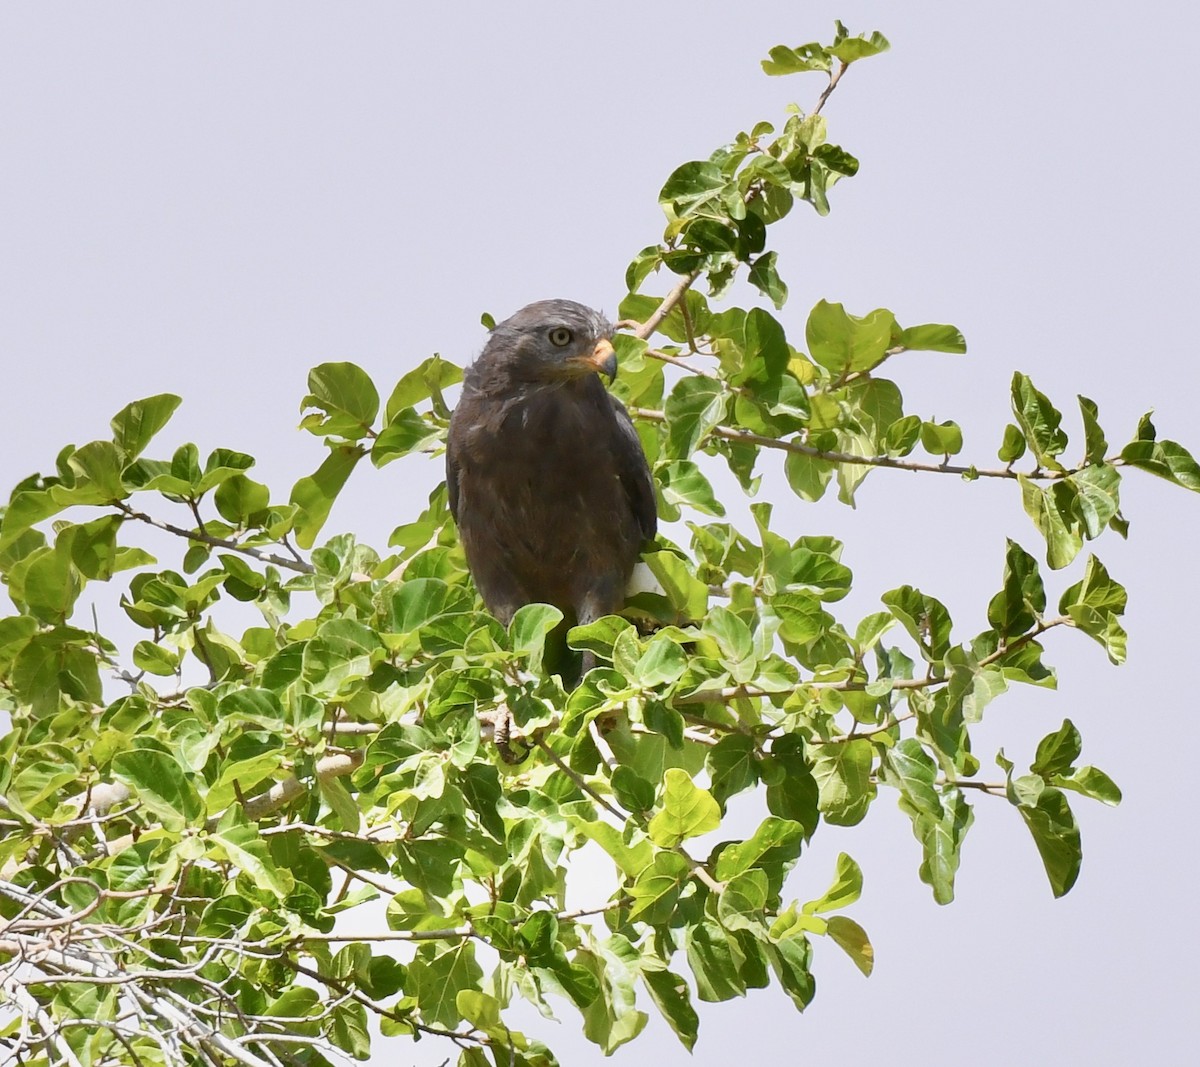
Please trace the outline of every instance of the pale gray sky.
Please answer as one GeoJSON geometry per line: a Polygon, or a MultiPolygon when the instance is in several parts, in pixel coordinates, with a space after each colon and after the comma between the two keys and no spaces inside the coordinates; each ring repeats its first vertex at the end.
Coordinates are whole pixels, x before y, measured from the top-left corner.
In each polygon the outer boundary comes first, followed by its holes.
{"type": "MultiPolygon", "coordinates": [[[[1066,410],[1080,391],[1095,399],[1114,444],[1154,405],[1160,432],[1200,450],[1195,342],[1186,326],[1196,306],[1200,8],[1185,3],[1037,3],[693,2],[686,4],[7,4],[0,8],[0,412],[8,445],[0,455],[0,489],[51,463],[61,444],[105,435],[108,418],[129,399],[165,390],[186,399],[162,440],[244,448],[279,494],[322,459],[320,443],[294,430],[308,367],[343,358],[364,365],[383,389],[432,350],[464,362],[481,347],[480,311],[502,315],[533,299],[561,295],[615,311],[627,260],[662,231],[656,193],[669,171],[792,101],[812,104],[820,78],[767,79],[757,68],[770,45],[829,37],[834,18],[888,35],[894,51],[853,68],[827,108],[832,138],[861,158],[861,174],[837,187],[828,220],[798,209],[773,239],[793,295],[782,317],[796,339],[816,299],[842,300],[854,312],[889,306],[904,324],[948,320],[966,332],[969,356],[907,355],[893,367],[911,410],[964,425],[969,460],[991,461],[1007,418],[1008,378],[1020,368],[1066,410]]],[[[1086,859],[1078,886],[1056,903],[1019,816],[1001,800],[978,802],[952,906],[939,909],[916,874],[920,850],[889,794],[853,832],[823,828],[792,879],[800,898],[822,891],[843,848],[863,863],[867,891],[854,912],[876,944],[877,971],[865,981],[833,945],[817,945],[818,998],[802,1017],[775,990],[723,1005],[701,1005],[701,1038],[691,1061],[660,1022],[615,1057],[617,1064],[801,1060],[836,1064],[1183,1063],[1197,1035],[1195,761],[1200,729],[1193,693],[1198,498],[1143,476],[1123,486],[1131,543],[1104,538],[1097,553],[1129,590],[1130,665],[1118,670],[1082,635],[1055,636],[1049,658],[1061,668],[1059,693],[1013,692],[990,707],[976,747],[986,766],[1000,744],[1025,767],[1039,738],[1070,716],[1084,733],[1085,759],[1106,769],[1126,792],[1117,812],[1079,800],[1086,859]]],[[[980,630],[987,598],[999,586],[1006,533],[1040,551],[1013,486],[875,472],[860,490],[858,510],[798,504],[774,477],[764,485],[794,531],[841,535],[857,584],[844,618],[874,610],[879,593],[907,581],[945,599],[964,633],[980,630]]],[[[329,524],[379,545],[441,472],[418,460],[360,473],[329,524]]],[[[573,1066],[600,1062],[567,1007],[541,1034],[573,1066]]],[[[439,1064],[451,1050],[429,1041],[383,1047],[377,1062],[439,1064]]]]}

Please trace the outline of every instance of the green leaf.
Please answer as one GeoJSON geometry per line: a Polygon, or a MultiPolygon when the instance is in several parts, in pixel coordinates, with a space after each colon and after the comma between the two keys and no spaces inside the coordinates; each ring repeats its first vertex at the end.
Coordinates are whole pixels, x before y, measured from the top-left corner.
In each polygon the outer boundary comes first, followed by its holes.
{"type": "Polygon", "coordinates": [[[651,245],[641,250],[628,266],[625,277],[626,287],[630,293],[636,293],[644,280],[661,264],[662,248],[657,245],[651,245]]]}
{"type": "Polygon", "coordinates": [[[575,961],[593,975],[599,987],[599,994],[583,1010],[585,1035],[607,1054],[636,1037],[644,1027],[649,1017],[635,1008],[636,998],[634,979],[637,972],[638,952],[625,938],[615,935],[597,946],[597,951],[579,950],[575,961]]]}
{"type": "Polygon", "coordinates": [[[964,837],[973,820],[973,812],[958,788],[948,788],[942,794],[939,815],[915,805],[903,793],[900,799],[900,808],[912,819],[913,831],[923,850],[923,859],[919,869],[921,880],[931,886],[936,901],[940,904],[950,903],[954,896],[954,881],[960,859],[960,851],[964,837]]]}
{"type": "Polygon", "coordinates": [[[1055,775],[1068,774],[1081,753],[1082,745],[1080,734],[1070,719],[1065,719],[1059,730],[1043,738],[1039,743],[1034,761],[1031,766],[1031,771],[1047,779],[1055,775]]]}
{"type": "Polygon", "coordinates": [[[788,482],[794,492],[802,499],[809,502],[814,502],[821,499],[833,476],[836,467],[831,461],[817,457],[789,451],[786,457],[784,468],[788,482]]]}
{"type": "Polygon", "coordinates": [[[702,624],[702,632],[716,639],[721,653],[723,665],[730,670],[737,682],[747,682],[753,673],[757,663],[754,650],[754,644],[750,629],[740,617],[726,608],[718,606],[711,609],[702,624]]]}
{"type": "Polygon", "coordinates": [[[1120,475],[1114,467],[1105,463],[1084,468],[1072,475],[1067,481],[1076,492],[1073,509],[1082,524],[1084,534],[1089,540],[1098,537],[1119,512],[1119,491],[1120,475]]]}
{"type": "Polygon", "coordinates": [[[221,826],[207,835],[206,842],[209,854],[218,861],[224,859],[239,868],[255,885],[271,892],[281,900],[287,899],[294,887],[295,881],[291,872],[279,868],[272,859],[266,842],[259,835],[257,825],[235,822],[235,808],[222,819],[221,826]]]}
{"type": "Polygon", "coordinates": [[[43,547],[25,559],[22,566],[10,575],[9,584],[14,599],[23,602],[29,613],[48,621],[64,621],[69,616],[83,585],[72,569],[69,552],[60,551],[55,548],[43,547]]]}
{"type": "Polygon", "coordinates": [[[302,426],[322,436],[334,435],[351,441],[361,439],[371,429],[380,406],[379,396],[368,375],[356,365],[348,362],[323,363],[309,371],[308,382],[309,393],[302,402],[301,411],[314,407],[320,414],[305,416],[302,426]]]}
{"type": "Polygon", "coordinates": [[[665,970],[643,970],[642,977],[652,999],[662,1015],[686,1049],[692,1052],[698,1033],[699,1019],[691,1003],[689,988],[685,980],[672,972],[665,970]]]}
{"type": "Polygon", "coordinates": [[[458,994],[463,991],[477,990],[484,974],[475,959],[474,943],[469,939],[464,939],[459,943],[440,950],[423,948],[409,966],[409,989],[405,991],[415,997],[422,1019],[427,1023],[453,1029],[462,1017],[458,1005],[458,994]]]}
{"type": "Polygon", "coordinates": [[[761,62],[762,70],[770,76],[782,76],[795,73],[814,71],[829,71],[831,66],[829,55],[823,47],[815,42],[792,48],[782,45],[771,48],[768,53],[770,58],[761,62]]]}
{"type": "Polygon", "coordinates": [[[367,1012],[362,1004],[356,1002],[342,1003],[334,1008],[328,1024],[328,1034],[333,1045],[355,1059],[365,1060],[370,1058],[370,1037],[367,1012]]]}
{"type": "Polygon", "coordinates": [[[924,324],[903,329],[899,332],[898,343],[910,350],[930,351],[957,354],[965,354],[967,347],[965,339],[960,331],[955,326],[940,324],[924,324]]]}
{"type": "Polygon", "coordinates": [[[152,737],[133,738],[129,747],[113,756],[112,771],[114,778],[131,788],[145,808],[160,818],[168,829],[177,832],[188,826],[198,825],[205,812],[205,806],[191,779],[174,755],[152,737]]]}
{"type": "Polygon", "coordinates": [[[675,216],[694,214],[717,198],[726,185],[726,179],[717,165],[707,161],[692,161],[681,165],[670,175],[659,194],[659,202],[675,216]]]}
{"type": "Polygon", "coordinates": [[[673,460],[656,463],[654,470],[655,477],[662,490],[664,498],[671,504],[685,504],[703,513],[716,516],[723,516],[726,510],[715,494],[712,485],[693,460],[673,460]]]}
{"type": "Polygon", "coordinates": [[[735,251],[738,244],[737,233],[732,227],[712,219],[702,218],[690,223],[680,236],[684,242],[702,252],[713,254],[735,251]]]}
{"type": "Polygon", "coordinates": [[[1076,496],[1071,487],[1063,482],[1057,482],[1046,488],[1042,488],[1022,474],[1018,479],[1021,487],[1023,507],[1047,542],[1047,561],[1052,569],[1061,569],[1071,563],[1082,548],[1083,538],[1077,530],[1073,513],[1076,496]]]}
{"type": "Polygon", "coordinates": [[[129,403],[111,421],[114,442],[129,460],[137,459],[150,441],[165,425],[181,402],[181,397],[170,394],[160,394],[129,403]]]}
{"type": "Polygon", "coordinates": [[[1082,862],[1082,850],[1080,834],[1076,821],[1064,794],[1057,788],[1046,788],[1041,791],[1035,806],[1020,804],[1018,808],[1035,841],[1055,897],[1060,897],[1068,893],[1077,879],[1082,862]]]}
{"type": "Polygon", "coordinates": [[[649,642],[634,667],[632,678],[638,685],[648,689],[661,687],[675,682],[684,672],[687,666],[687,655],[671,635],[661,632],[649,642]]]}
{"type": "Polygon", "coordinates": [[[1074,770],[1069,774],[1059,774],[1054,777],[1053,784],[1062,788],[1073,791],[1111,806],[1117,806],[1122,798],[1121,790],[1105,772],[1093,766],[1088,765],[1074,770]]]}
{"type": "Polygon", "coordinates": [[[1155,429],[1148,412],[1140,421],[1135,439],[1122,450],[1121,457],[1125,463],[1145,470],[1190,490],[1200,492],[1200,467],[1184,447],[1170,440],[1157,441],[1155,429]]]}
{"type": "Polygon", "coordinates": [[[727,733],[709,750],[706,761],[710,777],[712,794],[722,805],[733,795],[751,787],[758,781],[755,740],[741,733],[727,733]]]}
{"type": "Polygon", "coordinates": [[[844,393],[851,415],[861,424],[874,443],[873,452],[882,443],[890,426],[903,416],[903,403],[900,391],[894,383],[885,379],[873,378],[860,378],[850,383],[844,393]]]}
{"type": "Polygon", "coordinates": [[[804,742],[796,735],[783,735],[772,742],[770,755],[762,761],[762,775],[767,784],[766,796],[768,809],[774,815],[800,823],[804,828],[806,837],[811,837],[819,822],[819,790],[804,753],[804,742]]]}
{"type": "Polygon", "coordinates": [[[122,457],[114,443],[106,441],[93,441],[73,451],[67,462],[76,479],[74,487],[54,486],[50,491],[52,498],[62,505],[108,503],[124,499],[128,494],[121,479],[122,457]]]}
{"type": "Polygon", "coordinates": [[[1046,607],[1045,589],[1035,559],[1018,544],[1010,539],[1007,543],[1003,588],[990,602],[988,608],[988,620],[1002,638],[1008,638],[1025,633],[1033,627],[1046,607]]]}
{"type": "Polygon", "coordinates": [[[269,504],[269,488],[265,485],[254,481],[242,474],[236,474],[222,482],[218,487],[214,495],[214,502],[220,515],[235,526],[250,525],[261,518],[269,504]]]}
{"type": "Polygon", "coordinates": [[[870,370],[885,358],[896,326],[894,316],[887,309],[877,309],[862,317],[848,314],[841,303],[830,303],[822,300],[814,307],[807,321],[806,336],[810,356],[816,362],[837,375],[870,370]]]}
{"type": "MultiPolygon", "coordinates": [[[[192,482],[194,491],[201,494],[207,492],[228,479],[254,466],[254,458],[246,454],[222,448],[215,449],[206,460],[203,475],[196,481],[190,477],[195,472],[190,468],[195,459],[194,446],[185,446],[176,453],[175,460],[180,460],[181,470],[186,467],[189,478],[192,482]]],[[[174,471],[176,464],[174,459],[171,467],[174,471]]]]}
{"type": "Polygon", "coordinates": [[[1063,469],[1057,458],[1066,448],[1068,436],[1060,429],[1062,414],[1051,404],[1046,396],[1038,391],[1027,376],[1017,371],[1013,378],[1011,388],[1012,408],[1020,428],[1040,467],[1057,472],[1063,469]]]}
{"type": "Polygon", "coordinates": [[[718,900],[718,918],[724,928],[730,931],[746,930],[758,936],[766,934],[765,908],[768,895],[768,878],[764,871],[754,868],[737,875],[728,881],[718,900]]]}
{"type": "Polygon", "coordinates": [[[720,825],[720,807],[710,793],[696,786],[689,775],[681,768],[670,768],[665,772],[662,802],[664,807],[649,821],[648,832],[652,840],[661,847],[672,848],[689,838],[703,834],[715,829],[720,825]]]}
{"type": "Polygon", "coordinates": [[[788,288],[779,276],[777,268],[777,255],[774,251],[761,254],[753,263],[748,274],[748,280],[773,302],[774,306],[778,309],[782,308],[787,300],[788,288]]]}
{"type": "Polygon", "coordinates": [[[642,558],[664,591],[669,606],[678,617],[688,620],[700,620],[707,613],[709,592],[707,584],[698,580],[684,560],[671,551],[647,552],[642,558]]]}
{"type": "Polygon", "coordinates": [[[937,765],[917,738],[905,738],[885,753],[882,765],[883,776],[888,785],[897,788],[912,808],[940,818],[942,811],[941,800],[934,784],[937,777],[937,765]]]}
{"type": "Polygon", "coordinates": [[[534,603],[521,606],[513,617],[509,625],[509,633],[513,651],[530,656],[530,668],[535,671],[541,670],[545,643],[548,636],[563,619],[563,614],[561,610],[550,605],[534,603]]]}
{"type": "Polygon", "coordinates": [[[690,878],[690,866],[684,857],[674,852],[664,851],[656,854],[653,863],[642,870],[628,893],[633,901],[629,916],[631,920],[643,921],[652,925],[664,925],[670,921],[681,891],[690,878]]]}
{"type": "Polygon", "coordinates": [[[883,594],[881,599],[918,645],[924,658],[931,663],[939,663],[949,650],[952,621],[946,608],[940,601],[907,585],[883,594]]]}
{"type": "Polygon", "coordinates": [[[695,981],[699,999],[708,1002],[724,1001],[746,994],[746,983],[740,972],[735,952],[728,935],[716,922],[704,920],[696,924],[685,926],[683,933],[688,963],[695,981]]]}
{"type": "Polygon", "coordinates": [[[906,456],[912,452],[921,436],[922,420],[917,415],[908,415],[897,419],[888,426],[882,442],[882,449],[890,456],[906,456]]]}
{"type": "MultiPolygon", "coordinates": [[[[812,154],[813,161],[819,161],[831,171],[839,175],[852,176],[858,172],[859,162],[853,155],[837,145],[827,143],[817,146],[812,154]]],[[[828,184],[832,184],[831,178],[828,184]]]]}
{"type": "MultiPolygon", "coordinates": [[[[626,840],[628,836],[606,822],[585,822],[578,827],[583,834],[598,844],[615,862],[624,876],[628,878],[635,878],[652,863],[652,857],[657,855],[650,841],[642,834],[633,844],[626,840]]],[[[649,804],[638,798],[629,807],[633,810],[645,810],[653,803],[653,787],[649,791],[649,804]]],[[[624,770],[636,778],[628,768],[619,768],[614,774],[614,793],[618,794],[618,799],[624,804],[616,784],[616,774],[624,770]]]]}
{"type": "Polygon", "coordinates": [[[56,744],[30,745],[22,755],[9,787],[9,795],[27,811],[40,815],[44,802],[55,802],[60,792],[77,781],[80,774],[77,755],[64,746],[56,744]]]}
{"type": "Polygon", "coordinates": [[[874,950],[865,932],[859,924],[847,916],[830,916],[827,922],[827,935],[845,951],[864,976],[870,977],[874,964],[874,950]]]}
{"type": "Polygon", "coordinates": [[[664,412],[667,431],[667,448],[670,458],[687,459],[726,415],[727,398],[721,383],[707,378],[685,375],[675,386],[665,401],[664,412]]]}
{"type": "Polygon", "coordinates": [[[1002,444],[998,450],[997,455],[1000,460],[1010,466],[1022,457],[1026,451],[1026,439],[1018,427],[1010,424],[1005,427],[1002,444]]]}
{"type": "Polygon", "coordinates": [[[335,499],[364,453],[359,447],[348,445],[333,447],[329,455],[313,475],[301,478],[292,489],[290,501],[298,510],[295,521],[296,541],[301,548],[311,548],[328,517],[335,499]]]}
{"type": "Polygon", "coordinates": [[[929,454],[948,456],[955,455],[962,451],[963,441],[961,428],[952,420],[940,423],[925,421],[921,423],[920,436],[922,446],[929,454]]]}
{"type": "Polygon", "coordinates": [[[370,451],[372,463],[379,469],[394,460],[419,450],[428,450],[442,437],[442,430],[411,407],[400,411],[376,437],[370,451]]]}
{"type": "Polygon", "coordinates": [[[1078,399],[1085,431],[1085,451],[1084,462],[1088,465],[1101,464],[1104,460],[1109,446],[1098,420],[1098,407],[1095,402],[1079,394],[1078,399]]]}
{"type": "Polygon", "coordinates": [[[861,821],[875,796],[876,789],[870,778],[873,759],[873,748],[868,740],[860,738],[843,743],[820,745],[811,771],[819,789],[819,806],[827,822],[833,825],[851,826],[861,821]]]}
{"type": "Polygon", "coordinates": [[[135,644],[132,655],[134,666],[138,669],[159,676],[172,676],[179,670],[180,655],[155,643],[143,640],[135,644]]]}
{"type": "Polygon", "coordinates": [[[50,491],[32,490],[24,490],[13,494],[0,522],[0,548],[6,548],[33,525],[58,513],[67,505],[57,502],[50,491]]]}
{"type": "Polygon", "coordinates": [[[769,874],[774,874],[777,882],[782,883],[784,869],[792,864],[799,854],[804,834],[803,827],[795,821],[770,816],[764,820],[750,839],[728,845],[721,849],[715,864],[714,875],[719,881],[726,882],[755,867],[761,868],[769,874]]]}
{"type": "Polygon", "coordinates": [[[617,615],[609,615],[584,626],[572,627],[568,633],[568,643],[571,648],[580,651],[593,651],[611,660],[615,643],[622,634],[635,628],[631,622],[617,615]]]}
{"type": "MultiPolygon", "coordinates": [[[[415,405],[431,397],[439,397],[442,390],[462,381],[462,369],[456,365],[435,354],[401,377],[388,399],[385,410],[385,424],[389,426],[415,405]]],[[[494,328],[494,322],[488,328],[494,328]]]]}
{"type": "Polygon", "coordinates": [[[855,903],[861,896],[863,882],[861,868],[847,853],[840,853],[837,859],[835,878],[833,883],[823,896],[804,905],[803,912],[809,914],[840,910],[855,903]]]}
{"type": "Polygon", "coordinates": [[[838,21],[838,32],[836,41],[830,50],[831,54],[847,64],[882,53],[890,49],[890,43],[879,31],[873,31],[869,37],[847,35],[844,26],[838,21]]]}
{"type": "Polygon", "coordinates": [[[783,989],[798,1010],[803,1011],[815,994],[815,980],[810,972],[811,958],[811,946],[803,934],[784,938],[766,947],[768,959],[783,989]]]}
{"type": "Polygon", "coordinates": [[[96,655],[82,646],[90,637],[82,631],[59,627],[54,630],[35,634],[16,655],[11,672],[11,685],[18,697],[27,704],[35,717],[47,715],[58,709],[62,696],[97,704],[101,702],[102,694],[96,655]]]}

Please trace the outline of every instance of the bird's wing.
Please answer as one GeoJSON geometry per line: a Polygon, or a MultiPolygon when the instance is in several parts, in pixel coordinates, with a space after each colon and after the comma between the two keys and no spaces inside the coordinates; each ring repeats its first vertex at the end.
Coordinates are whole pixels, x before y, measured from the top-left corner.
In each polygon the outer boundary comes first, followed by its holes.
{"type": "Polygon", "coordinates": [[[613,394],[608,394],[614,410],[618,432],[614,450],[618,467],[619,476],[644,538],[649,541],[655,537],[657,526],[657,514],[653,481],[638,434],[623,404],[613,394]]]}

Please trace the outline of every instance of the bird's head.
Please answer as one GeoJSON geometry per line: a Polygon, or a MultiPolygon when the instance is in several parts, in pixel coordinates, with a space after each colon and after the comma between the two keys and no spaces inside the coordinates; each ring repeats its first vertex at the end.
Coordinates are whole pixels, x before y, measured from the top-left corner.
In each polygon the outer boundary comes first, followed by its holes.
{"type": "Polygon", "coordinates": [[[510,377],[524,381],[549,384],[567,382],[600,373],[614,380],[617,368],[616,356],[611,340],[613,326],[599,313],[574,301],[557,299],[537,302],[526,306],[496,326],[477,362],[479,369],[504,370],[510,377]]]}

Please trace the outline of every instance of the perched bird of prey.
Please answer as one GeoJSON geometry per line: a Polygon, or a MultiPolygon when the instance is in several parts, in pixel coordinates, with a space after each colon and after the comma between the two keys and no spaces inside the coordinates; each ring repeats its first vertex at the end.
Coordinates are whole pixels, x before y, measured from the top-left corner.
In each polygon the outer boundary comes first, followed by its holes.
{"type": "Polygon", "coordinates": [[[562,609],[568,624],[586,624],[619,609],[642,542],[656,535],[656,510],[652,478],[638,437],[624,406],[603,387],[598,374],[615,379],[616,357],[610,338],[614,329],[601,314],[571,300],[548,300],[530,304],[496,326],[480,356],[465,373],[463,393],[451,419],[446,453],[449,500],[473,579],[489,611],[505,625],[523,604],[545,602],[562,609]]]}

